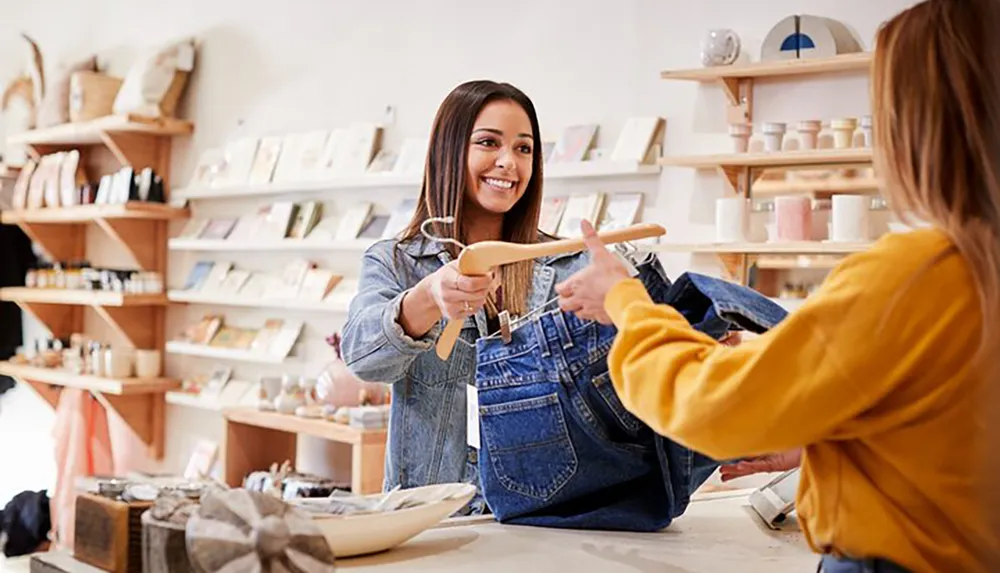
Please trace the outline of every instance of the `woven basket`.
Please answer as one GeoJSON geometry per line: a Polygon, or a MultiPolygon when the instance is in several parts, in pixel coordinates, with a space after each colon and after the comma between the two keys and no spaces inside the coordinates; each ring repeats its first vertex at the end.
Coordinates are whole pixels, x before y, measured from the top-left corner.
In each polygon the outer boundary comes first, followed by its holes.
{"type": "Polygon", "coordinates": [[[70,78],[69,117],[71,122],[84,122],[113,114],[113,104],[123,81],[122,79],[108,76],[99,72],[83,71],[73,73],[70,78]]]}

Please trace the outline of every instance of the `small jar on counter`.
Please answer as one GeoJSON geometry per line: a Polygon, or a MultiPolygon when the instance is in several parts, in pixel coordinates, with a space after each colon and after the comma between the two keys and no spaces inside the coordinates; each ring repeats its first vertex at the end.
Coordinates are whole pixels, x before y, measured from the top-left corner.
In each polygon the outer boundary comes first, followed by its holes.
{"type": "Polygon", "coordinates": [[[30,268],[26,273],[25,278],[25,286],[28,288],[37,288],[38,281],[37,280],[38,276],[37,275],[38,271],[34,268],[30,268]]]}

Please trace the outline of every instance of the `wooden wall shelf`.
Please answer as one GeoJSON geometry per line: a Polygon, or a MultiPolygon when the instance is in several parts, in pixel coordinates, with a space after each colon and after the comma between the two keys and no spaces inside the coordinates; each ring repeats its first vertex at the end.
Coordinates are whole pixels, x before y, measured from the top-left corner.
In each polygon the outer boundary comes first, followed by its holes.
{"type": "Polygon", "coordinates": [[[121,116],[108,116],[85,122],[64,124],[11,135],[7,139],[8,144],[68,146],[105,144],[106,134],[138,134],[165,137],[188,135],[193,132],[193,124],[189,121],[172,118],[149,118],[136,115],[125,115],[121,116]]]}
{"type": "MultiPolygon", "coordinates": [[[[3,212],[2,223],[18,225],[53,263],[87,259],[88,226],[98,226],[135,264],[120,259],[111,264],[151,271],[167,277],[168,222],[189,217],[189,211],[164,204],[132,202],[121,205],[89,205],[3,212]]],[[[14,134],[7,138],[8,145],[23,145],[34,159],[62,150],[77,149],[88,180],[94,181],[127,165],[139,170],[150,167],[162,178],[168,202],[172,138],[193,133],[193,123],[175,118],[151,118],[134,115],[117,115],[14,134]]],[[[40,321],[56,337],[64,338],[75,333],[87,334],[83,307],[90,307],[127,346],[163,351],[165,318],[168,300],[165,294],[135,295],[99,291],[17,288],[0,288],[0,300],[15,302],[23,311],[40,321]]],[[[26,380],[50,405],[58,404],[58,394],[52,387],[73,387],[89,390],[106,409],[114,410],[128,423],[138,437],[148,445],[153,459],[163,459],[165,393],[181,386],[170,378],[117,380],[75,375],[60,371],[21,367],[8,374],[26,380]]]]}
{"type": "Polygon", "coordinates": [[[385,430],[364,430],[323,420],[302,418],[297,416],[261,411],[251,408],[232,408],[222,411],[226,422],[225,442],[223,448],[225,482],[232,487],[239,487],[250,472],[268,468],[273,463],[279,463],[288,460],[295,465],[298,435],[306,435],[350,445],[352,450],[352,492],[364,494],[381,492],[384,472],[384,460],[387,434],[385,430]]]}
{"type": "Polygon", "coordinates": [[[134,201],[118,205],[84,205],[68,207],[5,211],[1,215],[3,224],[34,223],[61,223],[74,224],[92,222],[102,219],[163,220],[187,219],[191,212],[185,208],[176,208],[165,204],[134,201]]]}
{"type": "Polygon", "coordinates": [[[134,295],[112,292],[62,289],[44,289],[20,287],[10,287],[0,289],[0,300],[22,303],[31,303],[114,307],[137,306],[163,306],[169,303],[165,294],[152,295],[134,295]]]}
{"type": "Polygon", "coordinates": [[[759,179],[752,186],[753,196],[779,195],[784,194],[807,193],[818,196],[836,194],[867,194],[877,192],[881,187],[881,182],[875,179],[864,177],[858,178],[833,178],[813,180],[801,179],[775,180],[759,179]]]}
{"type": "Polygon", "coordinates": [[[814,58],[744,64],[665,71],[661,72],[661,80],[685,80],[701,82],[721,81],[727,79],[754,79],[787,76],[797,76],[836,73],[852,71],[865,71],[870,69],[872,58],[872,52],[863,52],[822,58],[814,58]]]}
{"type": "Polygon", "coordinates": [[[58,406],[61,387],[74,388],[88,391],[106,408],[117,413],[148,448],[150,456],[156,459],[162,459],[164,452],[164,438],[165,392],[181,387],[179,381],[165,378],[147,379],[112,379],[72,374],[64,371],[0,362],[0,374],[5,374],[22,382],[33,389],[39,396],[54,408],[58,406]]]}
{"type": "Polygon", "coordinates": [[[758,79],[850,72],[866,72],[870,70],[872,55],[869,51],[823,58],[812,58],[739,65],[722,66],[660,72],[661,78],[667,80],[681,80],[703,82],[720,82],[727,96],[727,118],[730,123],[741,122],[751,122],[753,118],[753,83],[758,79]]]}
{"type": "Polygon", "coordinates": [[[131,395],[157,393],[163,393],[180,388],[181,384],[178,380],[166,378],[143,379],[137,378],[115,379],[75,374],[64,370],[44,368],[15,364],[8,362],[0,362],[0,374],[31,381],[44,383],[58,386],[75,388],[112,395],[131,395]]]}
{"type": "Polygon", "coordinates": [[[777,152],[737,153],[710,155],[665,157],[659,161],[665,166],[687,167],[699,169],[726,168],[772,168],[802,166],[847,165],[866,165],[871,163],[873,157],[872,150],[868,148],[850,148],[848,149],[829,149],[777,152]]]}

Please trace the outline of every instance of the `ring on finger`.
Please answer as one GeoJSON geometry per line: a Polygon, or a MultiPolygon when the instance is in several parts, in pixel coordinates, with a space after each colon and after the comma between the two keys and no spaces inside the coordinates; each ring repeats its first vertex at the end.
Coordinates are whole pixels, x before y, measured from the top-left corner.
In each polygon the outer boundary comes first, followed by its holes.
{"type": "Polygon", "coordinates": [[[472,310],[471,306],[468,301],[464,301],[463,307],[465,312],[471,312],[472,310]]]}

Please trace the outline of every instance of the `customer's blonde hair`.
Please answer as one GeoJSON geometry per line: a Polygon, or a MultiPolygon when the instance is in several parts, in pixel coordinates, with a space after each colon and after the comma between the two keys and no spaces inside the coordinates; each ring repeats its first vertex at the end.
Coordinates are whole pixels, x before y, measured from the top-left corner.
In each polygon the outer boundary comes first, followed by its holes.
{"type": "Polygon", "coordinates": [[[914,216],[945,230],[972,270],[983,313],[983,348],[998,340],[1000,325],[1000,192],[996,112],[1000,102],[986,48],[992,40],[990,0],[927,0],[907,9],[882,26],[877,35],[871,74],[875,167],[884,184],[884,193],[893,211],[900,217],[914,216]]]}

